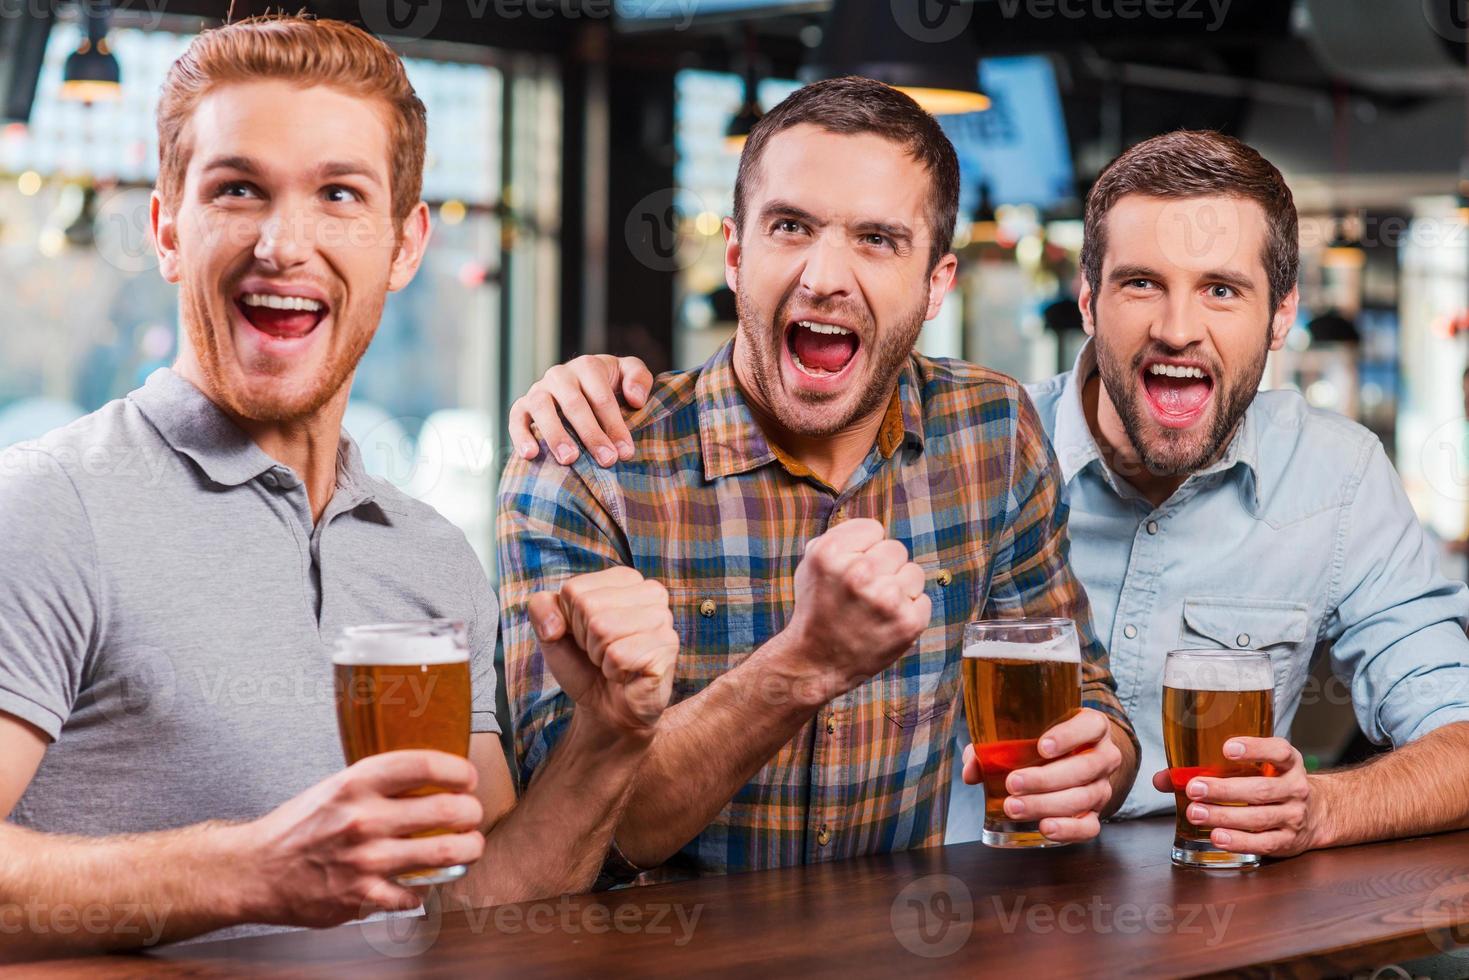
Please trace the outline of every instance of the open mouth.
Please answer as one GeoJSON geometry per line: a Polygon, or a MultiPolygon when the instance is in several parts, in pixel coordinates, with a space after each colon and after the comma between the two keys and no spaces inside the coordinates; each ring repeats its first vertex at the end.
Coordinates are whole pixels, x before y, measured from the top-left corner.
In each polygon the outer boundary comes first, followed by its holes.
{"type": "Polygon", "coordinates": [[[1170,428],[1186,428],[1193,425],[1203,416],[1212,397],[1215,383],[1208,369],[1196,363],[1154,360],[1144,364],[1141,374],[1142,385],[1155,418],[1163,425],[1170,428]]]}
{"type": "Polygon", "coordinates": [[[262,333],[281,340],[297,339],[309,335],[327,315],[330,307],[321,300],[305,296],[258,292],[244,292],[235,298],[235,305],[248,323],[262,333]]]}
{"type": "Polygon", "coordinates": [[[797,320],[788,325],[786,333],[786,344],[793,363],[798,371],[810,378],[821,381],[837,378],[842,375],[853,362],[860,348],[860,336],[854,331],[840,325],[810,320],[797,320]]]}

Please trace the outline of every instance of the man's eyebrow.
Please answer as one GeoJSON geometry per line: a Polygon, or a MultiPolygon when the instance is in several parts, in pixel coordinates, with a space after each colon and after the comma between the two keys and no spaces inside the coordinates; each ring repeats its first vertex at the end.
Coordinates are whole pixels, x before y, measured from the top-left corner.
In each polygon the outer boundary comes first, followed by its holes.
{"type": "Polygon", "coordinates": [[[1163,278],[1159,272],[1151,268],[1141,265],[1132,264],[1119,266],[1109,272],[1108,281],[1112,283],[1120,283],[1135,279],[1159,280],[1163,278]]]}
{"type": "Polygon", "coordinates": [[[375,181],[379,179],[378,170],[364,161],[352,159],[325,162],[317,169],[321,177],[362,176],[375,181]]]}
{"type": "Polygon", "coordinates": [[[1251,277],[1238,271],[1226,269],[1207,270],[1198,277],[1206,281],[1230,286],[1240,291],[1250,291],[1255,288],[1255,284],[1251,277]]]}
{"type": "Polygon", "coordinates": [[[772,200],[762,207],[759,214],[759,218],[762,223],[766,222],[776,217],[788,217],[817,228],[822,227],[825,223],[809,212],[789,202],[780,200],[772,200]]]}
{"type": "MultiPolygon", "coordinates": [[[[375,181],[379,179],[378,171],[365,161],[354,159],[326,161],[317,168],[317,173],[320,178],[330,178],[348,176],[361,176],[375,181]]],[[[240,155],[222,155],[209,160],[203,167],[204,172],[215,170],[233,170],[257,176],[262,170],[251,157],[240,155]]]]}
{"type": "Polygon", "coordinates": [[[251,174],[255,174],[259,172],[258,168],[249,157],[237,155],[226,155],[210,159],[202,168],[206,172],[213,170],[224,169],[235,170],[251,174]]]}

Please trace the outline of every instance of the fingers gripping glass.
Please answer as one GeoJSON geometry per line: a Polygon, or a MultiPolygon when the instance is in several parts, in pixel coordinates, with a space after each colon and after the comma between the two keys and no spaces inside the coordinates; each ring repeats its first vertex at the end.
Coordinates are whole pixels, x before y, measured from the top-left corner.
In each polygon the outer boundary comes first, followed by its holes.
{"type": "MultiPolygon", "coordinates": [[[[342,632],[333,657],[339,730],[346,762],[351,765],[370,755],[405,749],[430,749],[468,758],[470,735],[470,682],[467,640],[464,625],[456,620],[431,621],[349,627],[342,632]]],[[[431,885],[459,879],[468,871],[464,864],[450,867],[418,870],[395,876],[393,880],[402,885],[431,885]]],[[[440,787],[423,786],[403,795],[422,796],[444,791],[440,787]]],[[[450,832],[446,830],[424,830],[411,836],[422,837],[450,832]]]]}
{"type": "Polygon", "coordinates": [[[965,710],[974,749],[980,766],[985,790],[985,813],[981,840],[989,846],[1007,848],[1047,847],[1062,844],[1041,835],[1038,821],[1013,820],[1005,814],[1006,780],[1012,771],[1043,763],[1036,744],[1046,730],[1076,714],[1080,708],[1081,674],[1080,651],[1074,622],[1067,619],[979,621],[966,625],[963,652],[965,710]]]}

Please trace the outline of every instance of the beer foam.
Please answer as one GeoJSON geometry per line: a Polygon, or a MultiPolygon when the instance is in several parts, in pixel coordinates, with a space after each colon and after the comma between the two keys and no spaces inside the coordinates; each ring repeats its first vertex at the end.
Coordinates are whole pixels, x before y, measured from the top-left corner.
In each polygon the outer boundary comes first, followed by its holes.
{"type": "Polygon", "coordinates": [[[987,659],[1008,659],[1039,662],[1079,663],[1081,659],[1079,646],[1072,637],[1060,637],[1043,643],[1018,643],[1009,641],[985,640],[970,643],[963,649],[963,656],[970,658],[987,659]]]}
{"type": "Polygon", "coordinates": [[[1224,652],[1217,659],[1206,653],[1194,657],[1184,658],[1171,657],[1166,660],[1163,683],[1165,687],[1182,690],[1242,692],[1274,689],[1273,671],[1268,660],[1239,660],[1224,652]]]}
{"type": "Polygon", "coordinates": [[[334,664],[345,666],[392,666],[437,665],[468,661],[468,651],[458,646],[453,635],[425,636],[411,636],[373,633],[357,634],[350,633],[339,640],[332,659],[334,664]]]}

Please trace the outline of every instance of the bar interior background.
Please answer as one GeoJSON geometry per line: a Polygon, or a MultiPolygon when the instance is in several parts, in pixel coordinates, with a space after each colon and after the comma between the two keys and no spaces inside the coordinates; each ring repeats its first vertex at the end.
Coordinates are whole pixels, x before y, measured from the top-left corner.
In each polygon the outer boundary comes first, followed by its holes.
{"type": "MultiPolygon", "coordinates": [[[[954,295],[919,339],[923,352],[973,358],[1028,382],[1068,367],[1083,338],[1075,305],[1081,202],[1100,167],[1136,140],[1180,127],[1217,129],[1243,138],[1283,168],[1302,214],[1302,305],[1286,348],[1270,357],[1264,385],[1300,389],[1312,403],[1360,420],[1382,438],[1421,517],[1444,544],[1445,571],[1458,578],[1467,570],[1446,544],[1469,533],[1469,439],[1462,382],[1469,317],[1469,28],[1453,5],[1404,0],[966,0],[935,4],[844,0],[423,0],[408,3],[313,1],[299,7],[371,28],[399,48],[430,118],[424,191],[437,225],[427,260],[411,287],[390,297],[378,335],[361,365],[346,422],[373,472],[429,502],[462,528],[492,572],[495,484],[504,460],[504,409],[551,364],[581,352],[637,353],[656,370],[699,365],[734,330],[734,299],[723,283],[720,218],[729,212],[740,139],[754,119],[807,79],[854,71],[943,96],[944,126],[960,152],[964,185],[956,243],[962,274],[954,295]]],[[[148,195],[157,169],[153,111],[164,72],[197,31],[224,18],[228,2],[27,0],[4,7],[0,37],[0,447],[39,435],[131,390],[177,350],[177,292],[159,278],[147,238],[148,195]]],[[[1330,765],[1368,752],[1345,697],[1317,699],[1297,716],[1295,739],[1312,765],[1330,765]]],[[[266,4],[236,0],[234,17],[263,12],[266,4]]]]}

